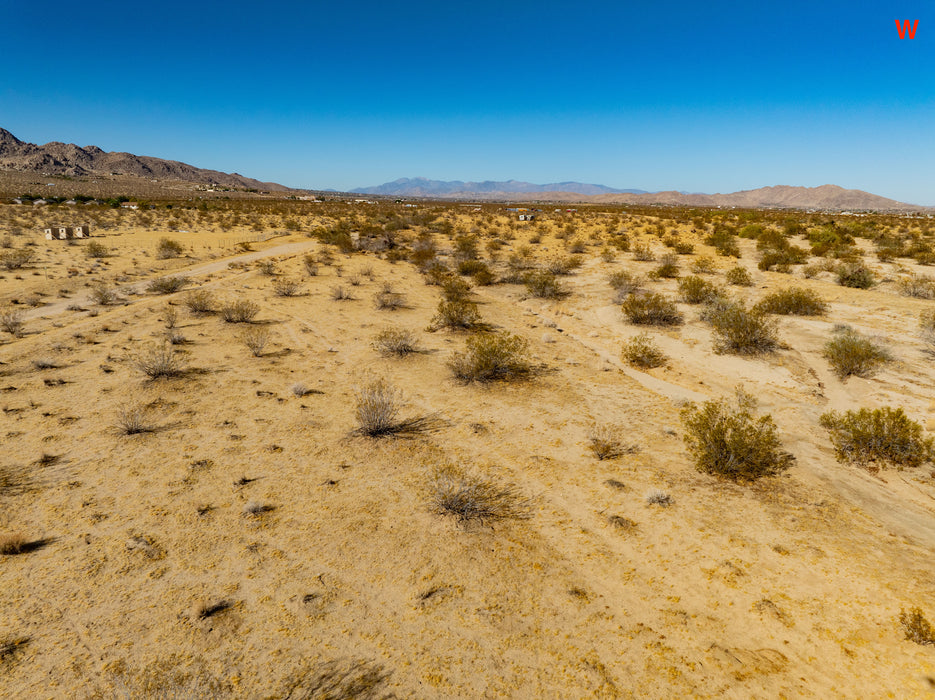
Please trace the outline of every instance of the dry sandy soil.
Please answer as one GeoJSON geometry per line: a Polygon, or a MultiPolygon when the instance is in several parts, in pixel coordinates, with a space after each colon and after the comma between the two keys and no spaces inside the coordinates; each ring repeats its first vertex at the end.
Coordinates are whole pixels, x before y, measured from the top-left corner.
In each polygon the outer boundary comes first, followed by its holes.
{"type": "MultiPolygon", "coordinates": [[[[643,329],[627,323],[606,280],[615,269],[649,272],[655,265],[621,253],[610,263],[589,247],[582,268],[564,280],[573,294],[560,302],[530,298],[521,284],[474,288],[484,321],[526,338],[543,372],[522,383],[464,384],[454,380],[446,362],[464,346],[466,333],[427,330],[440,296],[413,265],[370,254],[340,255],[308,277],[301,258],[324,247],[299,234],[258,244],[254,255],[276,260],[277,276],[301,279],[301,296],[277,297],[269,277],[221,245],[208,250],[207,233],[167,234],[194,249],[193,257],[156,261],[151,254],[158,232],[126,231],[99,237],[115,254],[94,264],[62,242],[39,241],[40,263],[0,279],[0,300],[48,294],[25,314],[25,335],[0,344],[1,534],[19,534],[35,544],[29,552],[0,557],[0,641],[14,641],[0,664],[0,696],[28,698],[115,697],[722,698],[931,698],[935,687],[935,648],[906,641],[898,623],[899,611],[917,606],[934,616],[935,488],[932,467],[877,472],[838,462],[818,417],[827,410],[897,405],[926,426],[935,416],[932,362],[917,335],[918,314],[934,302],[899,296],[888,282],[868,291],[839,287],[828,274],[795,282],[818,292],[832,307],[824,317],[780,317],[781,349],[763,357],[715,354],[710,327],[698,319],[698,307],[681,304],[687,323],[651,333],[671,363],[645,372],[624,364],[620,346],[643,329]],[[755,396],[798,461],[782,476],[737,485],[696,471],[683,443],[682,404],[732,394],[738,383],[755,396]],[[467,524],[437,512],[432,499],[433,473],[451,464],[517,489],[529,502],[528,517],[467,524]],[[438,414],[437,430],[407,439],[355,437],[355,387],[384,376],[407,400],[403,415],[438,414]],[[187,312],[179,295],[146,293],[147,279],[183,272],[220,299],[252,299],[261,309],[252,327],[268,329],[272,339],[258,358],[238,340],[245,326],[187,312]],[[837,379],[820,353],[836,322],[885,337],[896,359],[871,378],[837,379]],[[143,347],[164,338],[167,301],[187,342],[173,346],[186,372],[179,378],[150,381],[132,363],[143,347]],[[595,423],[619,425],[638,451],[600,462],[589,451],[588,430],[595,423]],[[373,347],[374,336],[388,326],[415,331],[423,351],[404,358],[384,358],[373,347]],[[118,410],[145,404],[151,432],[123,436],[115,426],[118,410]],[[123,302],[105,307],[90,304],[86,283],[102,277],[123,288],[123,302]],[[388,282],[406,297],[403,309],[377,310],[371,298],[388,282]],[[670,495],[669,506],[647,503],[652,488],[670,495]],[[333,300],[334,286],[344,285],[353,299],[333,300]]],[[[790,275],[757,271],[753,242],[741,241],[742,259],[757,286],[739,291],[752,300],[791,283],[790,275]]],[[[561,250],[561,242],[547,236],[536,252],[544,258],[561,250]]],[[[671,296],[674,279],[650,283],[671,296]]],[[[524,243],[524,229],[500,255],[524,243]]],[[[874,263],[884,276],[895,268],[874,263]]]]}

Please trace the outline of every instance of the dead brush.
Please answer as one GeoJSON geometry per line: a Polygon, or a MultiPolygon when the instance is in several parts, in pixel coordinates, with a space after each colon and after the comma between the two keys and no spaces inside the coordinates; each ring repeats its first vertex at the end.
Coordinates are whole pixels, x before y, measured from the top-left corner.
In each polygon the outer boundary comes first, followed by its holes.
{"type": "Polygon", "coordinates": [[[531,500],[514,484],[501,484],[494,481],[452,466],[435,469],[429,488],[431,505],[438,514],[455,516],[462,525],[479,524],[508,519],[525,519],[531,517],[532,505],[531,500]]]}
{"type": "Polygon", "coordinates": [[[23,314],[20,310],[11,308],[5,308],[0,311],[0,327],[14,338],[18,338],[22,337],[24,327],[23,314]]]}
{"type": "Polygon", "coordinates": [[[605,424],[594,424],[589,428],[588,433],[589,448],[596,458],[601,461],[613,459],[626,455],[635,453],[639,451],[639,446],[635,444],[629,444],[624,441],[622,435],[622,430],[617,426],[605,424]]]}
{"type": "Polygon", "coordinates": [[[187,277],[183,276],[170,276],[152,280],[147,287],[148,292],[158,294],[171,294],[180,291],[185,287],[190,284],[191,280],[187,277]]]}
{"type": "Polygon", "coordinates": [[[228,323],[251,323],[259,312],[259,306],[253,302],[246,300],[238,300],[236,301],[228,301],[223,304],[219,310],[221,318],[228,323]]]}
{"type": "Polygon", "coordinates": [[[374,345],[381,354],[385,356],[390,356],[403,357],[410,354],[418,352],[417,342],[415,334],[411,331],[404,329],[385,329],[378,334],[375,339],[374,345]]]}
{"type": "Polygon", "coordinates": [[[186,307],[190,313],[198,315],[203,314],[208,314],[214,312],[214,296],[209,290],[201,289],[196,289],[188,292],[183,298],[182,302],[186,307]]]}
{"type": "Polygon", "coordinates": [[[115,427],[119,435],[134,435],[153,432],[156,430],[155,424],[151,421],[149,408],[143,404],[123,404],[117,408],[115,419],[115,427]]]}
{"type": "Polygon", "coordinates": [[[175,378],[183,375],[185,371],[182,367],[175,350],[169,343],[165,342],[159,344],[152,344],[145,347],[132,359],[132,364],[140,371],[152,380],[163,378],[175,378]]]}
{"type": "Polygon", "coordinates": [[[6,637],[0,640],[0,665],[10,663],[14,661],[18,654],[22,652],[30,641],[29,637],[21,637],[6,637]]]}
{"type": "Polygon", "coordinates": [[[356,299],[350,291],[341,285],[337,285],[331,288],[331,297],[333,301],[354,300],[356,299]]]}
{"type": "Polygon", "coordinates": [[[413,436],[437,430],[445,423],[435,414],[422,415],[399,419],[399,413],[403,405],[402,394],[384,379],[380,378],[371,381],[355,390],[355,411],[358,427],[352,431],[352,435],[362,436],[374,438],[392,436],[413,436]]]}
{"type": "Polygon", "coordinates": [[[388,700],[397,696],[386,692],[386,682],[392,674],[379,663],[365,660],[349,660],[343,659],[306,667],[296,672],[285,681],[280,691],[275,697],[297,700],[388,700]]]}
{"type": "Polygon", "coordinates": [[[103,306],[113,305],[119,302],[120,298],[115,290],[102,283],[94,286],[91,292],[90,297],[93,303],[103,306]]]}
{"type": "Polygon", "coordinates": [[[297,280],[286,277],[274,279],[272,283],[272,287],[276,296],[283,297],[291,297],[298,296],[301,292],[301,285],[297,280]]]}
{"type": "Polygon", "coordinates": [[[244,331],[240,336],[240,340],[250,351],[254,357],[261,357],[270,339],[270,334],[267,329],[260,327],[251,327],[244,331]]]}
{"type": "Polygon", "coordinates": [[[405,295],[396,292],[390,284],[386,282],[381,290],[374,295],[374,303],[376,308],[382,310],[396,310],[405,307],[405,295]]]}

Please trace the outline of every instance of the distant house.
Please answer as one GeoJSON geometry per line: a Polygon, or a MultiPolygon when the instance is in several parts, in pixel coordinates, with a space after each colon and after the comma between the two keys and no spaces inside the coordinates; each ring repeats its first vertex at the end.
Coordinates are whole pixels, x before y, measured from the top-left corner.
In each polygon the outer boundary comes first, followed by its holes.
{"type": "Polygon", "coordinates": [[[20,198],[16,198],[12,200],[13,205],[14,204],[19,204],[17,205],[23,204],[23,200],[20,198]]]}
{"type": "Polygon", "coordinates": [[[49,227],[44,229],[45,237],[48,240],[63,240],[75,238],[86,238],[90,237],[90,225],[79,225],[74,227],[60,226],[49,227]]]}
{"type": "Polygon", "coordinates": [[[32,202],[33,206],[37,206],[46,205],[47,201],[43,199],[37,199],[32,202]]]}
{"type": "Polygon", "coordinates": [[[135,202],[122,202],[120,207],[135,210],[139,210],[139,203],[135,202]]]}
{"type": "Polygon", "coordinates": [[[519,214],[518,220],[523,221],[531,221],[535,220],[536,216],[535,214],[519,214]]]}

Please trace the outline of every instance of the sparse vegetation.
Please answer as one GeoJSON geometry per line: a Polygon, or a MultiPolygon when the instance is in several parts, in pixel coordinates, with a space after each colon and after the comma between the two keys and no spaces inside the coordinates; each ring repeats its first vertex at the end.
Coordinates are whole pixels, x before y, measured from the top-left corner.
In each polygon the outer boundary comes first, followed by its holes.
{"type": "Polygon", "coordinates": [[[179,257],[183,254],[184,248],[180,242],[164,237],[158,241],[155,254],[157,259],[166,259],[179,257]]]}
{"type": "Polygon", "coordinates": [[[23,313],[17,309],[7,307],[0,310],[0,327],[14,338],[18,338],[22,337],[24,330],[24,326],[23,313]]]}
{"type": "Polygon", "coordinates": [[[181,376],[184,372],[175,350],[169,343],[152,344],[144,348],[133,360],[133,365],[140,371],[152,380],[163,378],[172,378],[181,376]]]}
{"type": "Polygon", "coordinates": [[[520,336],[505,333],[484,333],[467,338],[465,351],[456,353],[448,364],[456,378],[465,382],[513,381],[527,378],[533,374],[534,368],[528,357],[528,342],[520,336]]]}
{"type": "Polygon", "coordinates": [[[744,268],[738,265],[728,270],[725,274],[725,281],[730,285],[752,287],[754,283],[749,272],[744,268]]]}
{"type": "Polygon", "coordinates": [[[836,268],[836,273],[837,283],[842,286],[860,289],[868,289],[876,284],[876,277],[872,271],[861,263],[843,263],[836,268]]]}
{"type": "Polygon", "coordinates": [[[478,328],[481,324],[481,320],[476,303],[464,299],[455,301],[446,301],[442,299],[439,303],[437,311],[428,328],[429,332],[445,328],[456,330],[478,328]]]}
{"type": "Polygon", "coordinates": [[[370,381],[355,390],[357,428],[352,434],[369,437],[410,436],[432,431],[439,428],[443,422],[435,415],[423,415],[402,419],[398,418],[402,403],[401,393],[383,378],[370,381]]]}
{"type": "Polygon", "coordinates": [[[179,291],[190,283],[190,278],[183,276],[171,276],[152,280],[148,286],[147,291],[158,294],[171,294],[179,291]]]}
{"type": "Polygon", "coordinates": [[[639,446],[625,442],[622,435],[622,430],[617,426],[605,424],[594,424],[589,429],[588,434],[589,448],[597,459],[602,461],[612,459],[639,451],[639,446]]]}
{"type": "Polygon", "coordinates": [[[250,350],[254,357],[261,357],[265,348],[269,341],[270,337],[270,333],[266,328],[260,327],[250,327],[240,335],[241,342],[250,350]]]}
{"type": "Polygon", "coordinates": [[[725,399],[705,401],[701,406],[690,404],[682,410],[682,419],[685,430],[684,440],[699,471],[736,481],[750,481],[779,474],[791,467],[795,457],[782,449],[775,425],[770,415],[755,418],[752,412],[754,405],[750,396],[738,392],[738,398],[735,405],[725,399]]]}
{"type": "Polygon", "coordinates": [[[706,305],[701,318],[711,324],[715,337],[715,351],[721,353],[746,354],[757,354],[773,351],[779,343],[776,321],[759,309],[747,309],[741,301],[722,299],[706,305]]]}
{"type": "Polygon", "coordinates": [[[150,410],[145,404],[124,404],[117,408],[115,420],[115,426],[119,434],[124,435],[134,435],[152,432],[155,430],[155,426],[150,418],[150,410]]]}
{"type": "Polygon", "coordinates": [[[617,292],[621,299],[627,295],[639,292],[645,284],[645,279],[626,270],[620,270],[611,274],[608,279],[610,286],[617,292]]]}
{"type": "Polygon", "coordinates": [[[382,355],[402,357],[418,351],[416,338],[414,333],[408,330],[402,329],[385,329],[378,334],[375,340],[375,345],[382,355]]]}
{"type": "Polygon", "coordinates": [[[283,297],[294,297],[301,293],[301,285],[297,280],[286,277],[273,279],[272,287],[276,296],[283,297]]]}
{"type": "Polygon", "coordinates": [[[925,616],[922,610],[917,607],[912,607],[909,611],[901,610],[899,617],[899,622],[906,640],[913,642],[920,645],[935,645],[935,629],[925,616]]]}
{"type": "Polygon", "coordinates": [[[546,270],[539,270],[528,273],[525,277],[525,285],[528,293],[534,297],[546,299],[558,299],[568,296],[570,293],[558,279],[554,273],[546,270]]]}
{"type": "Polygon", "coordinates": [[[85,247],[85,253],[89,258],[96,259],[107,258],[110,254],[109,249],[101,243],[96,241],[90,241],[85,247]]]}
{"type": "Polygon", "coordinates": [[[880,365],[893,359],[886,348],[870,339],[863,336],[849,327],[845,327],[835,331],[833,338],[824,347],[823,355],[828,360],[837,376],[843,380],[850,376],[855,376],[867,378],[873,375],[880,365]]]}
{"type": "Polygon", "coordinates": [[[255,303],[244,299],[227,302],[220,307],[219,312],[222,319],[228,323],[251,323],[259,312],[259,306],[255,303]]]}
{"type": "Polygon", "coordinates": [[[203,289],[196,289],[188,292],[184,297],[182,302],[192,314],[205,314],[212,313],[214,309],[214,296],[209,290],[203,289]]]}
{"type": "Polygon", "coordinates": [[[698,276],[689,276],[680,279],[678,283],[678,290],[680,299],[685,303],[694,304],[708,303],[723,295],[722,291],[712,283],[698,276]]]}
{"type": "Polygon", "coordinates": [[[102,283],[93,286],[90,296],[93,303],[103,306],[117,304],[120,298],[116,291],[102,283]]]}
{"type": "Polygon", "coordinates": [[[923,437],[922,426],[908,418],[901,408],[884,407],[877,409],[862,408],[856,411],[850,410],[842,414],[834,411],[823,414],[820,419],[821,425],[828,429],[838,460],[863,465],[872,464],[878,466],[891,465],[899,467],[915,467],[927,462],[931,462],[935,456],[932,437],[923,437]]]}
{"type": "Polygon", "coordinates": [[[405,297],[402,293],[396,292],[390,284],[386,283],[381,290],[374,295],[374,304],[377,309],[386,310],[396,310],[405,306],[405,297]]]}
{"type": "Polygon", "coordinates": [[[435,470],[430,487],[431,502],[439,514],[455,516],[464,526],[474,523],[482,524],[507,519],[522,519],[531,517],[531,501],[513,484],[498,484],[493,481],[454,467],[442,467],[435,470]]]}

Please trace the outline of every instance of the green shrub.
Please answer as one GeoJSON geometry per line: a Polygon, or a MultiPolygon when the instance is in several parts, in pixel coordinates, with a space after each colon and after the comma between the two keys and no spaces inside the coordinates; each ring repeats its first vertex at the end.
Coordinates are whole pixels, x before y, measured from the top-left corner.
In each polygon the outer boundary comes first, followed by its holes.
{"type": "Polygon", "coordinates": [[[608,284],[622,296],[640,291],[645,282],[644,278],[626,270],[620,270],[611,274],[608,278],[608,284]]]}
{"type": "Polygon", "coordinates": [[[534,297],[548,299],[556,299],[568,296],[570,293],[554,274],[546,270],[539,270],[531,272],[525,276],[525,285],[528,292],[534,297]]]}
{"type": "Polygon", "coordinates": [[[475,381],[486,382],[501,380],[515,380],[527,378],[532,374],[534,369],[527,355],[528,345],[526,340],[518,336],[507,333],[484,333],[467,339],[465,352],[456,353],[448,365],[457,379],[467,382],[475,381]]]}
{"type": "Polygon", "coordinates": [[[729,257],[740,258],[741,254],[736,238],[730,230],[723,228],[718,228],[705,238],[705,243],[714,247],[718,254],[722,256],[729,257]]]}
{"type": "Polygon", "coordinates": [[[680,325],[683,321],[683,316],[678,310],[675,302],[658,293],[640,294],[632,294],[622,301],[622,310],[631,323],[639,325],[680,325]]]}
{"type": "Polygon", "coordinates": [[[823,355],[828,360],[836,374],[843,380],[852,375],[865,378],[872,376],[878,366],[892,359],[890,354],[884,347],[861,335],[852,329],[846,327],[835,332],[834,336],[824,347],[823,355]]]}
{"type": "Polygon", "coordinates": [[[436,314],[431,321],[428,330],[433,331],[445,328],[456,330],[461,329],[470,329],[478,327],[481,323],[477,303],[464,299],[449,301],[441,299],[436,314]]]}
{"type": "Polygon", "coordinates": [[[652,251],[649,245],[644,243],[638,243],[633,245],[631,249],[632,251],[634,260],[638,261],[647,262],[655,260],[655,256],[652,251]]]}
{"type": "Polygon", "coordinates": [[[701,256],[694,260],[691,266],[691,271],[696,274],[712,274],[716,273],[717,269],[716,263],[712,258],[705,256],[701,256]]]}
{"type": "Polygon", "coordinates": [[[760,310],[746,308],[742,302],[723,299],[708,304],[702,314],[702,319],[711,324],[715,337],[715,351],[721,353],[746,354],[758,354],[774,350],[779,343],[777,332],[777,321],[760,310]]]}
{"type": "Polygon", "coordinates": [[[163,259],[179,257],[184,251],[184,247],[178,242],[165,237],[163,237],[158,241],[156,249],[156,259],[163,259]]]}
{"type": "Polygon", "coordinates": [[[907,417],[901,408],[886,407],[874,410],[863,408],[857,411],[850,410],[843,414],[833,411],[823,414],[820,419],[821,425],[828,430],[839,461],[860,464],[874,463],[879,466],[889,464],[900,467],[914,467],[933,460],[935,453],[932,437],[924,438],[921,425],[907,417]]]}
{"type": "Polygon", "coordinates": [[[846,263],[838,266],[836,270],[837,283],[842,286],[861,289],[867,289],[876,284],[876,278],[873,272],[865,266],[859,263],[846,263]]]}
{"type": "Polygon", "coordinates": [[[667,365],[668,358],[656,345],[647,333],[641,333],[625,344],[622,353],[625,360],[631,365],[648,369],[667,365]]]}
{"type": "Polygon", "coordinates": [[[150,292],[160,294],[171,294],[179,291],[190,283],[190,278],[183,276],[171,276],[152,280],[146,289],[150,292]]]}
{"type": "Polygon", "coordinates": [[[800,315],[804,316],[819,315],[825,314],[829,306],[814,291],[796,287],[791,287],[764,296],[753,308],[766,313],[786,315],[800,315]]]}
{"type": "Polygon", "coordinates": [[[771,249],[764,251],[758,264],[758,269],[765,271],[789,272],[792,265],[803,264],[808,258],[808,252],[801,248],[792,245],[788,245],[780,249],[771,249]]]}
{"type": "Polygon", "coordinates": [[[467,299],[470,293],[471,287],[467,282],[455,277],[448,276],[442,283],[442,294],[445,301],[462,301],[467,299]]]}
{"type": "Polygon", "coordinates": [[[678,259],[676,255],[667,252],[660,260],[660,265],[650,273],[652,277],[659,279],[670,279],[677,278],[679,274],[678,259]]]}
{"type": "Polygon", "coordinates": [[[751,481],[762,477],[780,474],[794,464],[794,456],[783,450],[772,418],[768,415],[755,418],[752,413],[753,406],[750,397],[741,395],[735,407],[725,399],[706,401],[700,407],[690,403],[681,413],[685,432],[684,441],[699,471],[737,481],[751,481]]]}
{"type": "Polygon", "coordinates": [[[738,265],[728,270],[725,274],[725,280],[730,285],[741,286],[745,286],[749,287],[754,285],[753,279],[746,269],[738,265]]]}
{"type": "Polygon", "coordinates": [[[475,259],[466,259],[457,264],[457,270],[460,275],[472,276],[480,272],[485,271],[489,272],[489,269],[487,265],[484,261],[475,259]]]}
{"type": "Polygon", "coordinates": [[[679,280],[678,285],[679,298],[685,303],[694,304],[708,303],[718,297],[723,295],[720,289],[710,282],[698,276],[689,276],[679,280]]]}
{"type": "Polygon", "coordinates": [[[583,260],[581,256],[575,255],[552,259],[547,263],[546,267],[547,271],[555,275],[569,275],[575,270],[581,267],[583,260]]]}

